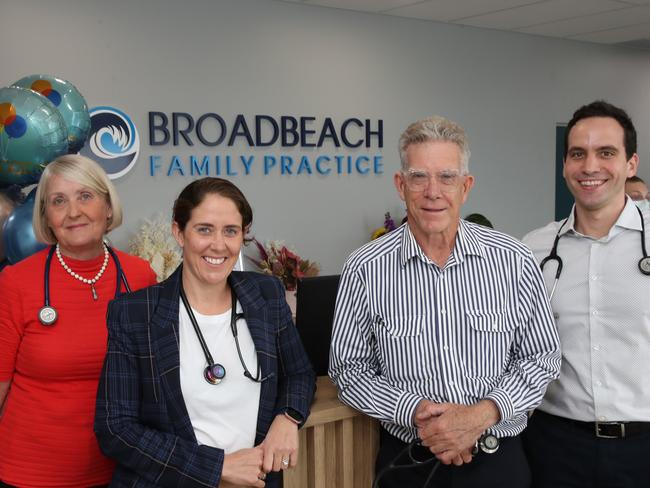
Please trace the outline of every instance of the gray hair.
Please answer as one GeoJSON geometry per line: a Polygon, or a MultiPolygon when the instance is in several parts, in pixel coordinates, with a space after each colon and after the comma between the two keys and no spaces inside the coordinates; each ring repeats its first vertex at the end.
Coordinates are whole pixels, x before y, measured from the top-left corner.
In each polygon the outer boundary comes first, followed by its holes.
{"type": "Polygon", "coordinates": [[[456,143],[460,150],[460,169],[462,174],[467,174],[470,155],[469,144],[464,129],[456,123],[450,120],[440,116],[432,116],[410,124],[400,137],[399,142],[399,152],[402,170],[406,171],[408,167],[406,152],[410,145],[436,141],[444,141],[456,143]]]}
{"type": "Polygon", "coordinates": [[[107,224],[106,233],[120,226],[122,222],[122,207],[115,187],[99,164],[84,156],[74,154],[62,156],[54,160],[46,166],[40,178],[36,192],[32,222],[35,236],[39,241],[48,244],[55,244],[57,240],[49,225],[45,214],[47,185],[51,176],[56,175],[90,188],[106,199],[112,210],[112,215],[107,224]]]}

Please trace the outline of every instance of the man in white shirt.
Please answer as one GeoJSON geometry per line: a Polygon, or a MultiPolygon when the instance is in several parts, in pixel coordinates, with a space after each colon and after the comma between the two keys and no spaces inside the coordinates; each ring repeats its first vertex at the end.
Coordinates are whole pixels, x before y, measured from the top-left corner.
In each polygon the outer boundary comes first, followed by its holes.
{"type": "Polygon", "coordinates": [[[628,115],[621,109],[600,100],[577,109],[567,127],[563,176],[576,202],[567,220],[552,223],[527,235],[524,239],[542,265],[562,346],[562,366],[559,380],[549,385],[543,402],[533,415],[524,436],[535,488],[576,487],[635,487],[650,486],[650,471],[646,460],[650,442],[650,260],[644,258],[646,248],[650,248],[649,235],[642,229],[650,227],[650,215],[642,213],[625,193],[625,181],[636,173],[639,159],[636,153],[636,131],[628,115]],[[558,263],[556,256],[561,260],[561,273],[557,277],[558,263]]]}

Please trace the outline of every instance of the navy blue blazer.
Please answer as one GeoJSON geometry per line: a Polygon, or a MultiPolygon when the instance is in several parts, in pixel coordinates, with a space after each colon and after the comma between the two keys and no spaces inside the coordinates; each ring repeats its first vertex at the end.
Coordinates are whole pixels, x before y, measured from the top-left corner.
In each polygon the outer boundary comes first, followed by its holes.
{"type": "MultiPolygon", "coordinates": [[[[118,463],[110,487],[217,487],[220,481],[224,455],[223,450],[198,444],[182,396],[179,373],[178,323],[181,268],[179,267],[165,282],[114,299],[108,306],[108,349],[99,385],[94,428],[102,451],[118,463]]],[[[270,377],[262,382],[255,441],[258,445],[264,438],[275,416],[289,408],[297,410],[306,420],[314,394],[315,376],[294,325],[281,282],[273,277],[247,272],[232,272],[229,279],[241,305],[256,349],[262,377],[270,377]]],[[[279,486],[279,475],[271,473],[267,478],[266,488],[279,486]]]]}

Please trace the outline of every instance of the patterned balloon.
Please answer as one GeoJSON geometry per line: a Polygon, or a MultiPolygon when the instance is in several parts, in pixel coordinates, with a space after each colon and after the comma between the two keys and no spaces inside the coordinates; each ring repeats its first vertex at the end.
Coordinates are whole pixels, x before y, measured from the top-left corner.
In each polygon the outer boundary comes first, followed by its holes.
{"type": "Polygon", "coordinates": [[[32,216],[35,203],[35,188],[27,197],[24,203],[15,208],[6,220],[3,230],[3,241],[7,259],[9,263],[14,264],[46,247],[46,245],[37,241],[35,235],[32,224],[32,216]]]}
{"type": "Polygon", "coordinates": [[[48,75],[32,75],[23,78],[14,83],[14,86],[31,89],[48,98],[59,110],[65,121],[68,133],[68,153],[78,153],[85,143],[91,127],[91,121],[87,105],[82,95],[71,82],[48,75]]]}
{"type": "Polygon", "coordinates": [[[66,153],[68,148],[66,127],[62,116],[49,100],[33,91],[16,87],[0,88],[0,188],[16,184],[22,186],[37,183],[46,164],[57,157],[66,153]]]}

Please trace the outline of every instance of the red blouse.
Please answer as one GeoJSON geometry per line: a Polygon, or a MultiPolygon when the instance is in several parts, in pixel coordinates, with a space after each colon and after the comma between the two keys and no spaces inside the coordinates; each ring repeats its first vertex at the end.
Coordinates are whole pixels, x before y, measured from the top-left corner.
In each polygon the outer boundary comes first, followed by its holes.
{"type": "MultiPolygon", "coordinates": [[[[93,430],[96,393],[107,344],[106,313],[108,303],[115,296],[117,269],[111,258],[105,272],[95,285],[99,300],[93,300],[90,286],[70,276],[53,255],[50,270],[50,303],[58,311],[58,321],[52,326],[43,326],[38,319],[38,312],[44,303],[44,271],[48,248],[0,272],[0,382],[12,381],[0,419],[0,481],[23,488],[57,487],[82,488],[109,483],[115,464],[101,454],[93,430]]],[[[155,275],[145,260],[115,250],[132,291],[156,283],[155,275]]],[[[71,269],[85,278],[93,278],[99,270],[104,259],[103,255],[88,261],[63,258],[71,269]]]]}

